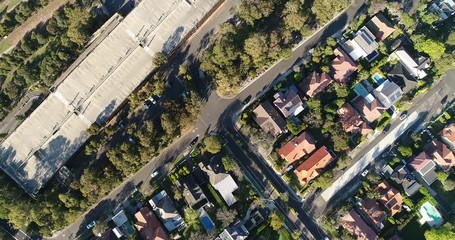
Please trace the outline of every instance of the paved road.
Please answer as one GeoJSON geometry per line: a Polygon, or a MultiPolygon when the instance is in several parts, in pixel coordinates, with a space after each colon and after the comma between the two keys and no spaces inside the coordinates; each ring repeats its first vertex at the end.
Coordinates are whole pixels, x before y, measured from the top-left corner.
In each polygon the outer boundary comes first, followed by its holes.
{"type": "MultiPolygon", "coordinates": [[[[207,102],[202,111],[199,119],[192,131],[182,137],[164,151],[156,158],[144,167],[137,173],[111,192],[109,195],[75,222],[63,230],[55,234],[51,239],[73,239],[82,234],[86,233],[85,226],[90,222],[96,219],[117,206],[132,193],[136,185],[143,183],[156,168],[184,151],[189,142],[199,134],[201,136],[210,131],[217,129],[220,124],[227,125],[232,124],[231,117],[242,107],[240,103],[249,96],[258,96],[263,90],[271,85],[276,78],[289,69],[311,48],[324,39],[338,32],[342,29],[357,15],[359,11],[364,5],[365,0],[358,0],[346,11],[328,25],[316,33],[297,48],[289,59],[280,61],[259,77],[234,98],[230,99],[221,99],[214,91],[210,92],[207,102]]],[[[188,42],[187,46],[182,49],[185,49],[185,54],[176,59],[171,59],[179,64],[172,64],[176,66],[181,63],[187,61],[191,61],[202,52],[207,43],[207,36],[216,31],[216,26],[230,18],[230,12],[231,7],[238,3],[238,0],[231,0],[224,3],[198,31],[188,42]]],[[[299,212],[299,218],[311,219],[303,213],[299,212]]],[[[271,173],[275,174],[272,170],[271,173]]]]}
{"type": "Polygon", "coordinates": [[[265,195],[270,192],[270,196],[265,197],[269,199],[277,199],[281,194],[288,193],[289,195],[289,199],[288,206],[293,209],[296,213],[287,209],[286,204],[281,205],[280,202],[277,202],[278,209],[283,213],[286,218],[286,223],[292,230],[297,229],[301,231],[302,235],[305,239],[324,239],[326,235],[323,230],[317,225],[315,221],[304,212],[300,199],[295,198],[292,191],[289,187],[269,166],[259,155],[250,151],[246,151],[236,144],[236,139],[242,139],[242,136],[233,128],[232,124],[228,124],[222,133],[228,146],[238,159],[241,167],[254,177],[256,185],[266,186],[261,189],[265,195]],[[278,192],[273,191],[275,188],[278,192]],[[274,187],[270,187],[272,183],[274,187]]]}
{"type": "MultiPolygon", "coordinates": [[[[150,175],[153,171],[178,155],[185,150],[191,140],[198,134],[205,135],[205,129],[196,129],[188,134],[183,136],[164,151],[156,158],[145,166],[133,176],[123,182],[120,186],[116,188],[107,196],[73,223],[63,230],[56,233],[47,239],[75,239],[82,235],[83,236],[89,235],[90,230],[86,230],[85,226],[94,220],[96,220],[110,212],[122,203],[126,198],[132,194],[136,186],[146,182],[150,175]]],[[[200,41],[207,36],[216,31],[216,26],[228,20],[231,16],[230,11],[233,6],[239,2],[239,0],[231,0],[224,3],[188,41],[186,55],[181,56],[182,59],[175,59],[175,61],[184,62],[189,57],[194,58],[206,45],[205,41],[200,41]]],[[[178,67],[177,63],[174,67],[178,67]]]]}
{"type": "MultiPolygon", "coordinates": [[[[331,187],[330,187],[321,194],[322,199],[327,203],[331,198],[335,199],[340,199],[337,193],[350,183],[352,179],[359,175],[367,165],[374,161],[383,151],[389,149],[394,142],[410,127],[422,127],[424,123],[429,121],[433,117],[441,113],[447,103],[450,103],[455,97],[455,70],[451,70],[441,81],[435,83],[429,91],[417,97],[413,104],[408,110],[408,118],[402,121],[397,118],[392,120],[390,129],[387,133],[379,135],[366,146],[363,146],[361,150],[356,152],[356,154],[353,158],[354,165],[335,181],[331,187]],[[418,117],[418,121],[413,121],[418,117]]],[[[320,203],[318,212],[321,212],[325,207],[325,203],[320,203]]]]}

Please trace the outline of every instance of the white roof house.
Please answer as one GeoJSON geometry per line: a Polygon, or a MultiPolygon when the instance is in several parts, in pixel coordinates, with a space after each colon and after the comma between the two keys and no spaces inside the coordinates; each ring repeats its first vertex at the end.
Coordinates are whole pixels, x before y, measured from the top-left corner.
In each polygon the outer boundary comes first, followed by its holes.
{"type": "Polygon", "coordinates": [[[182,229],[186,226],[182,216],[178,213],[177,209],[173,205],[171,198],[167,194],[165,190],[163,190],[157,194],[149,200],[149,204],[150,204],[153,210],[159,217],[168,231],[171,232],[177,229],[182,229]]]}
{"type": "Polygon", "coordinates": [[[236,202],[237,200],[233,194],[234,191],[238,189],[238,186],[230,174],[218,172],[219,173],[215,173],[210,166],[206,166],[201,162],[200,164],[199,162],[199,167],[208,174],[210,184],[218,191],[228,206],[230,206],[236,202]]]}
{"type": "Polygon", "coordinates": [[[384,108],[388,109],[390,107],[402,97],[403,92],[401,88],[396,84],[393,82],[388,81],[390,80],[386,80],[379,86],[375,89],[373,91],[374,96],[379,100],[384,107],[384,108]]]}
{"type": "MultiPolygon", "coordinates": [[[[364,27],[357,31],[354,38],[345,42],[341,45],[343,48],[350,56],[355,61],[362,57],[365,58],[372,53],[378,48],[378,45],[375,40],[375,36],[364,26],[364,27]]],[[[368,59],[371,60],[373,59],[368,59]]]]}
{"type": "Polygon", "coordinates": [[[428,74],[423,70],[429,67],[426,61],[423,61],[423,64],[419,64],[403,49],[398,49],[390,56],[392,57],[396,57],[411,75],[417,79],[422,79],[428,74]]]}
{"type": "Polygon", "coordinates": [[[194,7],[186,1],[176,0],[167,1],[155,0],[143,0],[124,18],[115,15],[118,22],[104,38],[94,42],[94,47],[85,57],[80,59],[63,74],[58,86],[53,87],[49,95],[0,146],[0,168],[22,187],[29,195],[35,195],[83,144],[88,138],[86,131],[93,123],[103,124],[139,84],[151,73],[153,56],[158,52],[163,52],[167,53],[174,48],[219,0],[212,0],[200,1],[194,7]]]}
{"type": "Polygon", "coordinates": [[[448,18],[452,15],[455,14],[455,1],[453,0],[436,0],[430,5],[429,10],[436,13],[442,21],[448,18]]]}

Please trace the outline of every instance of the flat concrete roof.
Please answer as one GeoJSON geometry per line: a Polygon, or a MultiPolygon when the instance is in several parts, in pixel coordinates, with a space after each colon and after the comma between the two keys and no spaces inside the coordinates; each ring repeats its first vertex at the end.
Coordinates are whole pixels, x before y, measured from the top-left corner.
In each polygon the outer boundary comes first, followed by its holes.
{"type": "Polygon", "coordinates": [[[196,6],[192,6],[185,0],[164,1],[156,0],[144,0],[128,15],[89,53],[85,59],[75,66],[62,82],[47,98],[1,145],[0,152],[0,167],[28,193],[32,195],[36,194],[47,182],[85,142],[89,138],[85,131],[95,122],[103,124],[117,108],[145,78],[152,71],[152,58],[156,52],[163,52],[167,53],[175,47],[180,41],[219,0],[196,1],[196,6]]]}

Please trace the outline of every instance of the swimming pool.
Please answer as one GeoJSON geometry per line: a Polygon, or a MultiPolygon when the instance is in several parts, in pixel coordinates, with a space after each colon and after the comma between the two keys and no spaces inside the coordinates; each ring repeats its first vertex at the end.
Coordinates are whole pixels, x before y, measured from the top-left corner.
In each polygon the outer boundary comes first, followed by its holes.
{"type": "Polygon", "coordinates": [[[374,73],[376,74],[373,74],[372,78],[375,82],[375,83],[379,85],[381,84],[385,81],[379,73],[374,73]]]}
{"type": "Polygon", "coordinates": [[[427,201],[423,204],[419,210],[420,214],[423,217],[418,221],[422,224],[427,223],[432,227],[437,227],[443,224],[444,220],[438,211],[431,203],[427,201]]]}
{"type": "Polygon", "coordinates": [[[369,94],[369,93],[365,87],[360,83],[359,83],[354,87],[354,91],[355,91],[357,95],[364,97],[369,94]]]}
{"type": "Polygon", "coordinates": [[[214,230],[215,229],[215,225],[214,223],[209,216],[205,213],[204,213],[200,216],[200,220],[204,228],[207,232],[210,232],[214,230]]]}

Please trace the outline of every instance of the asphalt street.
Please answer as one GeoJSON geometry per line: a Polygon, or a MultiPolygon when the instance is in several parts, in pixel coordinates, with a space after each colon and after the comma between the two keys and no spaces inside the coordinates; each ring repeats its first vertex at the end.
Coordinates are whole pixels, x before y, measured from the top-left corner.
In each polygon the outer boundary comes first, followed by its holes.
{"type": "MultiPolygon", "coordinates": [[[[183,152],[191,141],[198,135],[202,136],[208,132],[215,130],[220,126],[225,126],[232,125],[231,117],[242,107],[241,102],[246,98],[250,96],[256,97],[265,89],[273,84],[274,80],[293,66],[297,62],[313,47],[324,39],[342,30],[351,21],[357,16],[359,12],[364,6],[365,0],[357,0],[353,5],[340,15],[301,44],[293,51],[292,56],[288,59],[280,61],[266,71],[234,98],[228,99],[221,98],[213,91],[210,92],[208,99],[194,128],[175,142],[152,161],[114,190],[105,198],[72,224],[49,239],[74,239],[87,232],[85,226],[90,222],[97,219],[116,207],[126,199],[134,190],[136,185],[143,183],[157,167],[163,165],[171,159],[183,152]]],[[[207,37],[217,31],[215,27],[229,19],[231,15],[230,10],[238,1],[232,0],[224,3],[199,29],[188,42],[184,48],[186,53],[180,55],[179,59],[171,59],[179,63],[194,60],[202,51],[207,45],[207,37]]],[[[305,212],[299,211],[299,219],[308,219],[303,223],[308,227],[315,223],[305,212]]],[[[266,178],[273,179],[279,177],[272,171],[262,171],[266,178]]],[[[318,231],[313,230],[309,227],[310,231],[315,235],[318,231]]],[[[298,203],[290,203],[295,207],[298,203]]],[[[172,64],[173,66],[178,67],[178,64],[172,64]]]]}
{"type": "MultiPolygon", "coordinates": [[[[429,121],[435,116],[439,115],[448,103],[455,99],[455,70],[450,70],[444,78],[434,84],[430,90],[417,97],[413,102],[412,106],[408,110],[407,116],[412,116],[419,115],[418,122],[411,121],[407,122],[406,120],[402,121],[398,118],[392,119],[390,130],[385,134],[380,133],[368,144],[357,150],[355,156],[351,156],[354,164],[371,153],[375,152],[374,157],[370,160],[371,162],[383,152],[391,148],[394,142],[396,142],[406,130],[401,130],[397,128],[405,129],[410,128],[418,129],[424,127],[425,123],[429,121]],[[394,131],[399,131],[401,134],[394,134],[394,131]]],[[[346,170],[344,174],[335,181],[332,186],[321,194],[322,198],[317,198],[315,202],[316,209],[313,210],[317,213],[321,213],[327,208],[327,202],[332,204],[342,199],[340,196],[346,192],[345,189],[352,185],[352,181],[359,181],[354,176],[358,176],[365,168],[355,164],[350,169],[346,170]]]]}
{"type": "MultiPolygon", "coordinates": [[[[80,236],[87,236],[90,231],[86,229],[86,225],[94,220],[104,220],[100,218],[111,212],[133,193],[137,186],[144,183],[150,178],[150,174],[155,171],[158,167],[162,166],[183,152],[187,147],[190,141],[198,134],[205,134],[205,130],[201,129],[195,129],[176,141],[159,155],[140,170],[134,175],[125,181],[97,204],[90,209],[73,223],[64,229],[55,233],[53,236],[46,239],[81,239],[86,238],[80,236]]],[[[228,20],[231,16],[230,9],[240,1],[237,0],[227,1],[208,19],[188,41],[185,48],[185,55],[180,55],[180,59],[175,59],[175,61],[180,63],[190,58],[192,59],[203,51],[207,44],[205,39],[216,31],[216,27],[220,24],[228,20]]],[[[172,65],[177,68],[178,64],[172,65]]]]}

